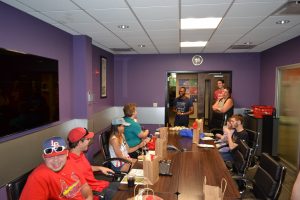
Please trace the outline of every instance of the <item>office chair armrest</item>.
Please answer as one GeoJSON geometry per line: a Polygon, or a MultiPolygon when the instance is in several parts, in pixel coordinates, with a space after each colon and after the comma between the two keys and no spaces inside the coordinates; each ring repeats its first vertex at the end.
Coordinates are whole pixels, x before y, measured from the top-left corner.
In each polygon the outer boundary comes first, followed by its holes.
{"type": "Polygon", "coordinates": [[[233,173],[233,167],[232,162],[227,160],[228,161],[223,161],[225,162],[225,166],[226,166],[230,173],[233,173]]]}
{"type": "Polygon", "coordinates": [[[132,162],[129,161],[125,159],[121,158],[108,158],[110,159],[106,159],[102,164],[103,166],[107,166],[107,164],[111,163],[113,161],[120,161],[128,164],[129,166],[129,168],[127,172],[125,173],[127,173],[131,170],[132,166],[132,162]]]}
{"type": "Polygon", "coordinates": [[[241,199],[243,199],[244,198],[246,193],[248,192],[245,192],[253,189],[253,181],[242,176],[236,175],[231,177],[237,182],[237,183],[239,187],[239,190],[241,195],[241,199]],[[240,186],[243,185],[243,186],[241,189],[240,186]]]}
{"type": "Polygon", "coordinates": [[[120,161],[126,163],[131,163],[131,162],[123,158],[109,158],[107,159],[102,163],[104,163],[114,161],[120,161]]]}

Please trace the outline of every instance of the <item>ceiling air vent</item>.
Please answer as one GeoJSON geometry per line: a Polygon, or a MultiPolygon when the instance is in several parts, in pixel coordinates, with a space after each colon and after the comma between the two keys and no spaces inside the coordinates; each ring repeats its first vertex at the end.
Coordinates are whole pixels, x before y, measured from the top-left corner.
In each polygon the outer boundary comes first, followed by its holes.
{"type": "Polygon", "coordinates": [[[300,1],[289,1],[286,3],[276,11],[275,11],[273,15],[300,15],[300,1]]]}
{"type": "Polygon", "coordinates": [[[255,47],[257,45],[232,45],[231,44],[230,49],[251,49],[255,47]]]}
{"type": "Polygon", "coordinates": [[[112,48],[110,49],[116,53],[127,52],[135,51],[131,48],[112,48]]]}

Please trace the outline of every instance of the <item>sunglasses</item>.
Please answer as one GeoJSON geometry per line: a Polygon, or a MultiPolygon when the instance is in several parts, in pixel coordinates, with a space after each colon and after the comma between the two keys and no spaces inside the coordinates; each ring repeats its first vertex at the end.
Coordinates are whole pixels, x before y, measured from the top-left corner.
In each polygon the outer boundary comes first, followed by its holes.
{"type": "Polygon", "coordinates": [[[44,154],[47,155],[51,154],[55,152],[61,152],[65,150],[66,148],[63,146],[57,146],[59,147],[55,147],[44,149],[44,154]]]}

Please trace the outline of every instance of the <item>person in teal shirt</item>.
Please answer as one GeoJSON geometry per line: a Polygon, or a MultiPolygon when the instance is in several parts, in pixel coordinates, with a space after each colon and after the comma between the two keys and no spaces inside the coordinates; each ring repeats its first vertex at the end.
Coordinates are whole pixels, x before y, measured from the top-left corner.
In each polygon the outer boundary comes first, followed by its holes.
{"type": "MultiPolygon", "coordinates": [[[[150,140],[151,139],[147,137],[149,133],[149,130],[142,130],[141,126],[140,125],[136,120],[137,114],[136,108],[136,104],[132,103],[128,103],[130,104],[126,104],[123,108],[124,114],[124,118],[127,123],[130,123],[130,126],[126,126],[125,129],[124,133],[126,141],[129,147],[134,147],[138,145],[142,142],[143,142],[145,146],[150,140]]],[[[131,158],[136,158],[142,153],[142,149],[139,149],[129,154],[131,158]]]]}

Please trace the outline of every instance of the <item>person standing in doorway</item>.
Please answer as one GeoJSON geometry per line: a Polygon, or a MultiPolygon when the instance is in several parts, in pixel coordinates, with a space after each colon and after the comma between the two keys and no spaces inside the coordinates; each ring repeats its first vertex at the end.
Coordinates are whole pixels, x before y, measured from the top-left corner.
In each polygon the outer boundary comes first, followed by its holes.
{"type": "Polygon", "coordinates": [[[217,82],[217,88],[214,92],[214,98],[216,101],[222,98],[223,98],[224,84],[225,86],[224,81],[223,79],[219,79],[217,82]]]}
{"type": "Polygon", "coordinates": [[[185,87],[181,87],[179,90],[179,97],[178,97],[174,100],[174,104],[173,110],[176,114],[175,119],[174,126],[183,126],[188,127],[189,123],[189,115],[193,114],[194,112],[193,104],[191,100],[191,99],[186,96],[186,89],[185,87]]]}

